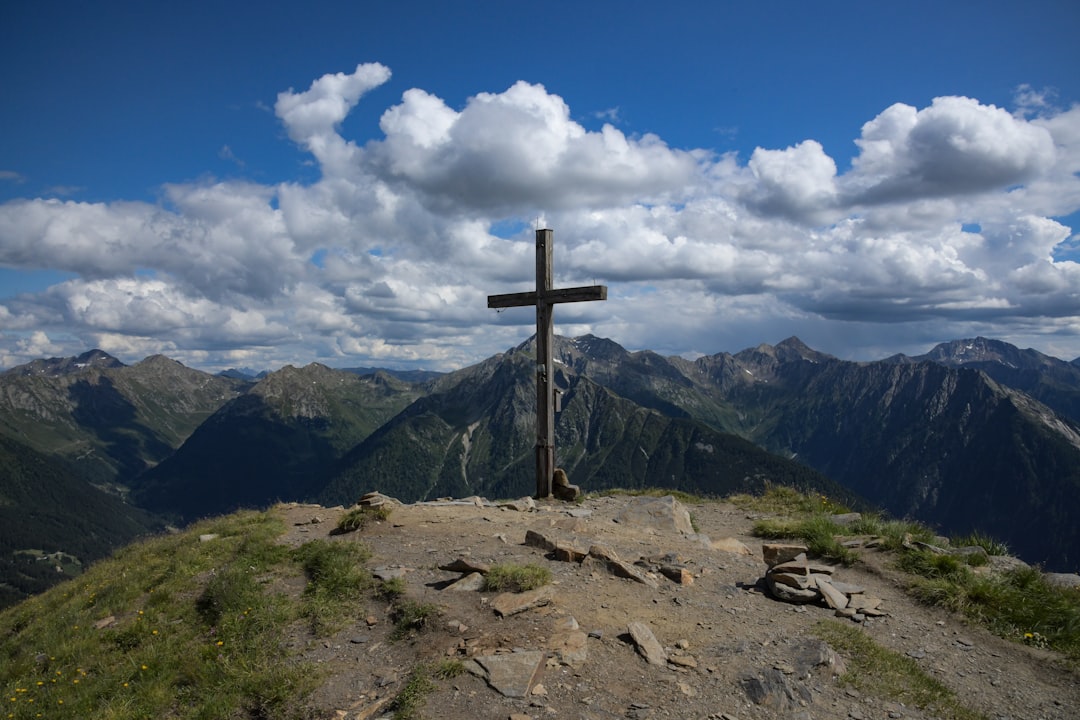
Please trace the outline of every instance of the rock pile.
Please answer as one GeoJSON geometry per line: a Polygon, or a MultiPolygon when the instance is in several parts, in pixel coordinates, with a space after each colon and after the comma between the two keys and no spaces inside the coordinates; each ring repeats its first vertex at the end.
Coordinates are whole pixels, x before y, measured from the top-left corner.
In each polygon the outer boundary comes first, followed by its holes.
{"type": "Polygon", "coordinates": [[[807,546],[794,544],[769,543],[762,546],[763,558],[768,567],[764,578],[765,586],[773,597],[784,602],[799,604],[814,603],[823,604],[836,610],[836,615],[860,622],[867,617],[876,617],[888,615],[881,607],[882,599],[866,595],[863,588],[836,580],[833,576],[836,567],[809,559],[807,546]]]}

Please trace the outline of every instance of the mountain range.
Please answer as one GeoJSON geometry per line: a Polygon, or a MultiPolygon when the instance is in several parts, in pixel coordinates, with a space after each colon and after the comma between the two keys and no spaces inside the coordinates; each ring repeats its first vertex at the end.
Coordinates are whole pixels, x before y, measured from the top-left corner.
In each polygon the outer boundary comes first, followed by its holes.
{"type": "MultiPolygon", "coordinates": [[[[693,359],[629,351],[609,339],[556,337],[554,378],[563,403],[556,425],[557,463],[584,490],[657,486],[716,496],[786,483],[859,508],[876,507],[936,525],[947,534],[983,532],[1009,544],[1015,554],[1053,569],[1077,569],[1080,553],[1080,359],[1070,363],[984,337],[941,344],[922,357],[895,356],[879,362],[848,362],[811,349],[797,339],[693,359]]],[[[75,358],[40,360],[0,373],[0,433],[6,450],[40,467],[31,484],[24,471],[0,470],[0,506],[16,512],[28,502],[22,489],[33,483],[45,498],[76,481],[117,507],[92,511],[120,519],[124,507],[139,517],[118,534],[98,533],[109,544],[153,528],[162,518],[176,522],[284,499],[348,504],[374,488],[408,501],[444,496],[513,497],[532,493],[535,431],[534,346],[532,340],[465,369],[445,374],[394,374],[373,369],[334,370],[318,364],[269,372],[257,380],[202,373],[158,355],[129,366],[96,349],[75,358]]],[[[71,551],[75,545],[20,522],[20,532],[1,535],[3,553],[71,551]]],[[[81,500],[55,510],[75,532],[90,506],[81,500]]]]}

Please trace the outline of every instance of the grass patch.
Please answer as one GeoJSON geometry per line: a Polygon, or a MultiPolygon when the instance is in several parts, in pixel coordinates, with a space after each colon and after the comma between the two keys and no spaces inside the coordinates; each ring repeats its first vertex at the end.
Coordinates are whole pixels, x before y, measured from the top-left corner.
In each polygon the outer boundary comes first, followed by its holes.
{"type": "Polygon", "coordinates": [[[283,644],[286,629],[299,618],[299,601],[274,591],[274,577],[296,576],[300,571],[287,549],[274,542],[286,527],[274,513],[244,512],[200,523],[181,533],[158,537],[123,549],[109,559],[91,566],[83,575],[0,613],[0,681],[9,718],[132,718],[163,717],[197,720],[230,717],[256,717],[273,720],[297,717],[303,701],[320,679],[313,666],[281,660],[289,655],[283,644]],[[199,535],[217,536],[201,543],[199,535]]]}
{"type": "Polygon", "coordinates": [[[955,547],[970,547],[974,546],[983,548],[988,556],[1006,556],[1010,554],[1008,545],[978,531],[975,531],[969,534],[950,539],[951,545],[955,547]]]}
{"type": "Polygon", "coordinates": [[[414,720],[420,716],[420,712],[426,703],[428,695],[437,688],[434,679],[445,680],[460,676],[466,672],[464,663],[460,659],[446,658],[433,665],[425,663],[414,666],[405,684],[390,706],[394,720],[414,720]]]}
{"type": "Polygon", "coordinates": [[[447,658],[434,665],[420,664],[413,668],[405,684],[390,706],[394,720],[413,720],[419,717],[420,710],[425,706],[428,695],[437,688],[433,679],[445,680],[457,677],[465,672],[465,665],[460,659],[447,658]]]}
{"type": "Polygon", "coordinates": [[[412,720],[419,717],[419,712],[426,702],[427,695],[435,689],[435,685],[431,678],[431,671],[427,665],[418,665],[412,670],[406,683],[391,705],[394,720],[412,720]]]}
{"type": "Polygon", "coordinates": [[[985,716],[965,707],[945,685],[925,673],[914,660],[879,646],[856,627],[830,620],[823,620],[815,624],[813,630],[815,635],[826,642],[846,659],[848,667],[840,681],[867,694],[914,706],[947,720],[985,720],[985,716]]]}
{"type": "Polygon", "coordinates": [[[395,577],[380,582],[376,591],[379,596],[388,601],[392,602],[404,595],[407,585],[406,580],[402,577],[395,577]]]}
{"type": "MultiPolygon", "coordinates": [[[[1075,662],[1080,661],[1080,592],[1049,586],[1038,568],[1024,568],[1001,573],[977,572],[972,568],[987,561],[982,553],[963,555],[911,548],[911,542],[940,543],[930,528],[913,522],[889,520],[870,512],[848,526],[839,526],[829,517],[840,508],[821,496],[807,496],[789,488],[771,488],[762,496],[736,495],[728,500],[744,509],[778,515],[756,522],[753,531],[757,537],[776,539],[798,539],[806,544],[811,553],[849,565],[857,559],[857,553],[841,544],[837,538],[855,535],[870,535],[882,538],[879,547],[895,553],[897,567],[913,576],[908,591],[921,601],[960,613],[1005,638],[1059,651],[1075,662]]],[[[959,547],[982,547],[988,556],[1008,554],[1008,548],[986,536],[975,533],[950,542],[959,547]]]]}
{"type": "Polygon", "coordinates": [[[521,592],[535,589],[547,584],[551,581],[551,572],[547,567],[531,564],[521,565],[511,564],[499,564],[491,567],[484,577],[483,591],[500,591],[521,592]]]}
{"type": "Polygon", "coordinates": [[[437,606],[430,603],[421,603],[410,600],[404,600],[394,606],[391,615],[395,626],[388,637],[393,643],[402,640],[414,633],[424,630],[441,614],[437,606]]]}
{"type": "Polygon", "coordinates": [[[857,535],[870,535],[882,538],[880,548],[891,551],[899,551],[903,549],[905,541],[910,542],[923,542],[935,545],[937,541],[932,530],[924,525],[912,521],[887,519],[878,514],[864,513],[861,518],[850,525],[848,532],[857,535]]]}
{"type": "Polygon", "coordinates": [[[363,564],[370,559],[370,551],[362,544],[351,542],[332,542],[324,540],[317,540],[303,544],[294,550],[293,555],[308,577],[308,583],[303,594],[302,616],[310,621],[313,632],[319,636],[325,636],[340,628],[345,620],[355,609],[355,605],[374,584],[371,574],[363,564]]]}
{"type": "Polygon", "coordinates": [[[159,717],[175,720],[214,720],[218,718],[252,718],[282,720],[301,717],[304,700],[321,680],[318,667],[292,659],[283,639],[305,619],[318,634],[334,628],[371,591],[373,583],[364,565],[370,554],[360,543],[316,541],[292,550],[276,542],[286,527],[277,513],[242,512],[196,524],[184,532],[158,537],[125,548],[77,578],[0,613],[0,680],[8,718],[108,718],[112,720],[159,717]],[[306,590],[298,596],[286,594],[282,580],[307,576],[306,590]]]}
{"type": "Polygon", "coordinates": [[[900,557],[899,566],[916,575],[909,591],[922,601],[961,613],[1003,637],[1059,651],[1075,662],[1080,660],[1080,592],[1050,586],[1037,568],[1020,568],[1000,574],[978,573],[972,571],[962,559],[920,551],[909,551],[900,557]]]}
{"type": "Polygon", "coordinates": [[[836,538],[847,533],[847,529],[830,520],[828,515],[816,514],[803,518],[773,518],[757,521],[752,531],[755,536],[770,539],[782,539],[793,538],[801,540],[806,544],[810,554],[847,565],[851,565],[858,560],[858,553],[853,549],[844,547],[836,538]]]}
{"type": "Polygon", "coordinates": [[[740,494],[732,495],[726,500],[745,510],[754,512],[785,515],[796,515],[817,513],[840,514],[850,512],[848,507],[831,499],[824,495],[807,495],[793,488],[782,486],[770,486],[762,495],[740,494]]]}
{"type": "Polygon", "coordinates": [[[340,519],[337,525],[330,533],[334,535],[344,534],[361,530],[369,524],[376,521],[386,521],[390,516],[392,509],[385,505],[375,507],[363,506],[348,510],[340,519]]]}
{"type": "Polygon", "coordinates": [[[456,658],[446,658],[439,662],[434,668],[433,673],[435,677],[442,680],[455,678],[465,673],[466,669],[463,661],[456,658]]]}

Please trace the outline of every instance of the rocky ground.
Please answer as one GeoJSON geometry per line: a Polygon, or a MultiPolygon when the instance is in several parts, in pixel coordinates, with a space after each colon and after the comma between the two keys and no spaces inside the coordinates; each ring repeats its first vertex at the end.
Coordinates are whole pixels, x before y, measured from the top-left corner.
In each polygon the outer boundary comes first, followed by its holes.
{"type": "Polygon", "coordinates": [[[328,640],[292,639],[300,653],[326,670],[326,681],[311,699],[313,717],[358,720],[385,716],[416,664],[458,659],[470,672],[435,681],[418,717],[514,720],[550,718],[722,718],[727,720],[928,718],[936,715],[837,680],[846,660],[815,637],[812,629],[821,619],[850,624],[886,648],[915,659],[921,668],[953,690],[964,705],[988,718],[1067,720],[1080,716],[1080,675],[1051,652],[1002,640],[948,613],[909,600],[884,554],[864,549],[862,563],[835,571],[834,581],[863,588],[866,595],[881,598],[884,615],[855,621],[839,618],[823,604],[793,605],[772,598],[759,583],[767,571],[760,540],[749,535],[754,520],[731,504],[710,502],[688,506],[697,534],[675,528],[669,515],[623,514],[654,499],[620,496],[589,499],[579,504],[525,501],[500,507],[480,499],[396,506],[389,519],[348,535],[329,535],[343,510],[306,505],[282,506],[290,529],[284,541],[294,545],[319,537],[367,544],[374,554],[370,565],[381,574],[405,577],[407,598],[437,606],[441,612],[430,628],[398,642],[388,640],[392,627],[387,603],[374,598],[357,613],[355,623],[328,640]],[[518,612],[507,603],[522,598],[451,586],[466,573],[439,568],[461,559],[473,564],[532,563],[549,567],[554,581],[534,599],[538,606],[518,612]],[[616,575],[617,567],[604,560],[560,561],[538,544],[562,538],[564,552],[604,545],[642,576],[635,579],[616,575]],[[674,580],[658,571],[664,557],[690,571],[674,580]],[[631,565],[643,557],[656,561],[648,568],[631,565]]]}

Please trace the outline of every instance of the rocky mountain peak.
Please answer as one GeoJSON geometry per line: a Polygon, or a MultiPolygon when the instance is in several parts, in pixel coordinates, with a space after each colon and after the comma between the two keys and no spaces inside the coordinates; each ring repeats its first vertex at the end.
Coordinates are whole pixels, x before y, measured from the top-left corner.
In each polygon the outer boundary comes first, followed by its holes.
{"type": "Polygon", "coordinates": [[[782,361],[788,362],[799,359],[806,360],[813,362],[820,362],[826,360],[835,359],[833,356],[814,350],[807,345],[796,336],[792,336],[777,344],[775,348],[775,356],[782,361]]]}
{"type": "Polygon", "coordinates": [[[972,339],[964,339],[938,344],[928,353],[918,358],[954,367],[974,364],[995,363],[1014,369],[1041,369],[1058,361],[1032,349],[1022,350],[1006,342],[979,336],[972,339]]]}
{"type": "Polygon", "coordinates": [[[83,372],[89,369],[97,369],[122,368],[127,366],[116,358],[99,349],[93,349],[74,357],[41,359],[9,369],[5,374],[32,376],[47,376],[54,377],[83,372]]]}
{"type": "Polygon", "coordinates": [[[263,378],[252,388],[251,393],[274,405],[283,416],[306,418],[324,417],[330,414],[330,401],[329,396],[335,388],[345,383],[357,383],[359,377],[346,372],[334,370],[319,363],[312,363],[300,368],[291,365],[287,365],[263,378]]]}

